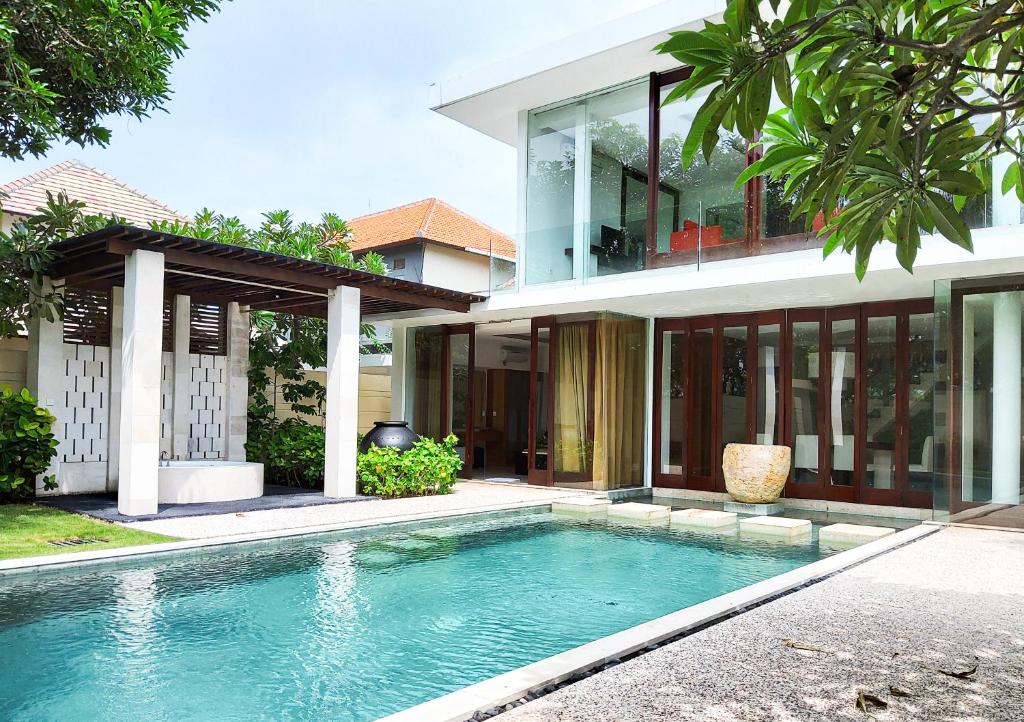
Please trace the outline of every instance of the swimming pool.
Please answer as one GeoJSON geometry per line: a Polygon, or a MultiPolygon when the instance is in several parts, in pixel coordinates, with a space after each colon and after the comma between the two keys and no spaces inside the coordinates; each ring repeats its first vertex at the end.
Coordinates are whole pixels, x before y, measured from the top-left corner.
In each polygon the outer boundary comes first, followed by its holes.
{"type": "Polygon", "coordinates": [[[366,532],[317,535],[0,578],[0,718],[7,720],[331,719],[360,721],[373,719],[822,558],[815,536],[797,545],[569,517],[533,512],[366,532]]]}

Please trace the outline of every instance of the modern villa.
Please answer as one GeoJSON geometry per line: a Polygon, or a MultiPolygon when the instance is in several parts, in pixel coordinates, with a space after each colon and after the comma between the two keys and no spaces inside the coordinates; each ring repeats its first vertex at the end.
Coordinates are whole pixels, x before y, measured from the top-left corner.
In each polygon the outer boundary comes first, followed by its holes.
{"type": "Polygon", "coordinates": [[[852,258],[838,253],[822,260],[822,239],[791,218],[778,183],[758,178],[736,189],[736,176],[757,156],[741,139],[722,134],[714,163],[680,167],[680,147],[701,99],[662,105],[662,100],[691,70],[651,51],[671,30],[698,26],[724,3],[670,0],[546,48],[434,85],[433,110],[518,149],[518,260],[514,281],[506,278],[500,253],[489,298],[465,315],[431,311],[394,318],[393,417],[407,419],[421,435],[457,434],[467,461],[462,474],[476,478],[515,477],[537,484],[612,490],[652,486],[657,493],[716,499],[723,492],[722,451],[729,442],[788,445],[792,450],[792,471],[784,493],[787,505],[935,518],[964,517],[1021,503],[1022,334],[1024,259],[1021,202],[997,191],[962,212],[974,232],[972,254],[937,236],[925,238],[912,275],[900,268],[891,245],[877,248],[865,281],[855,279],[852,258]]]}

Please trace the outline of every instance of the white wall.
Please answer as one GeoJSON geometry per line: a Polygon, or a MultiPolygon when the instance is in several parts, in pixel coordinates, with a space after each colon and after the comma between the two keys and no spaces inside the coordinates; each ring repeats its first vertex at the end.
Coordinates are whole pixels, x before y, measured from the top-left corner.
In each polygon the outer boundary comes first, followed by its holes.
{"type": "Polygon", "coordinates": [[[489,280],[490,260],[488,256],[430,243],[424,245],[423,272],[423,283],[434,286],[472,293],[486,292],[489,288],[489,280]]]}

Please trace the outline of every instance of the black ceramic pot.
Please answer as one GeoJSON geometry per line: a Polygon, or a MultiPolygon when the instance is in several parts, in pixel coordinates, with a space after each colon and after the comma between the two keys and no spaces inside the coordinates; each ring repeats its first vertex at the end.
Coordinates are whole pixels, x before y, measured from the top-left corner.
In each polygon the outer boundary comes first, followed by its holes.
{"type": "Polygon", "coordinates": [[[372,444],[380,448],[391,447],[396,448],[403,452],[410,450],[418,439],[418,435],[413,432],[405,421],[376,421],[372,429],[364,436],[359,448],[359,452],[366,452],[372,444]]]}

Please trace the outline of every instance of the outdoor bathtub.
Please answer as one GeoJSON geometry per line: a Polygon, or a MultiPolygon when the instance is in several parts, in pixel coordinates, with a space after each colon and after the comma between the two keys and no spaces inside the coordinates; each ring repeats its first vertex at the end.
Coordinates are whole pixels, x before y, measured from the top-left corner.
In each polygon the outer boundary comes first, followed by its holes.
{"type": "Polygon", "coordinates": [[[158,470],[158,504],[181,504],[228,501],[256,498],[263,496],[263,465],[259,463],[213,460],[164,461],[158,470]]]}

